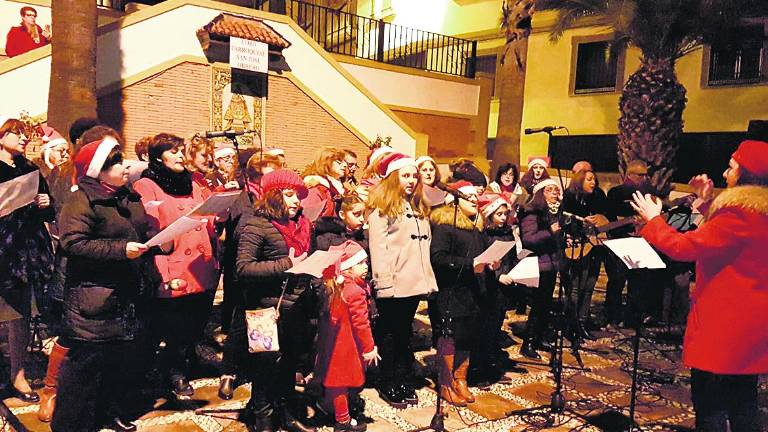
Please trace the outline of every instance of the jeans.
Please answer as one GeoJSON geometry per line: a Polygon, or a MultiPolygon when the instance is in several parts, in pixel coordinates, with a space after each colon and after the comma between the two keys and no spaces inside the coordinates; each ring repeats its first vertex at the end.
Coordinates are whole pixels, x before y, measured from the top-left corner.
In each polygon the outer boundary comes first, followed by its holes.
{"type": "Polygon", "coordinates": [[[758,395],[758,375],[731,375],[717,374],[696,369],[691,370],[691,389],[696,419],[696,432],[724,432],[728,430],[727,426],[730,422],[730,432],[757,432],[759,428],[759,420],[757,399],[758,395]]]}

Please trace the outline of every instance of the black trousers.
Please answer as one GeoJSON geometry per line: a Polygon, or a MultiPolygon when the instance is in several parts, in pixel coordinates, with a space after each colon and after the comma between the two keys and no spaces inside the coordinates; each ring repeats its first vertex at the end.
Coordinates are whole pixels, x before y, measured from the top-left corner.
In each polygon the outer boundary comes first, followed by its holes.
{"type": "Polygon", "coordinates": [[[571,285],[571,300],[572,304],[575,308],[576,315],[579,322],[583,323],[589,320],[591,304],[593,293],[606,252],[604,247],[599,246],[592,249],[590,253],[578,260],[571,261],[569,266],[571,285]]]}
{"type": "Polygon", "coordinates": [[[247,405],[248,415],[262,419],[272,416],[296,401],[295,394],[295,374],[298,368],[300,355],[308,353],[312,348],[309,320],[311,314],[301,302],[287,307],[281,307],[278,328],[279,352],[249,353],[247,331],[244,308],[239,305],[235,308],[228,337],[231,341],[234,350],[238,369],[251,384],[251,398],[247,405]]]}
{"type": "Polygon", "coordinates": [[[176,298],[158,298],[153,301],[151,334],[153,338],[152,346],[156,348],[160,340],[165,341],[165,348],[160,352],[158,360],[158,367],[162,373],[168,377],[182,375],[187,376],[189,372],[188,361],[195,358],[195,345],[202,339],[205,326],[212,308],[212,293],[200,293],[176,298]]]}
{"type": "Polygon", "coordinates": [[[696,432],[726,432],[730,423],[730,432],[757,432],[759,428],[758,391],[758,375],[729,375],[717,374],[696,369],[691,370],[691,389],[696,419],[696,432]]]}
{"type": "Polygon", "coordinates": [[[58,379],[56,407],[51,425],[52,432],[88,432],[98,430],[113,418],[131,419],[136,417],[140,408],[139,390],[147,362],[146,347],[143,340],[137,339],[132,341],[97,342],[69,341],[69,351],[61,367],[58,379]]]}
{"type": "Polygon", "coordinates": [[[376,300],[379,315],[376,327],[376,343],[380,350],[382,361],[380,371],[380,377],[383,381],[381,384],[406,381],[412,374],[412,367],[413,353],[411,347],[412,325],[419,302],[419,296],[400,298],[385,298],[376,300]]]}
{"type": "Polygon", "coordinates": [[[556,283],[557,275],[557,271],[542,271],[540,274],[539,286],[533,290],[533,301],[527,324],[527,334],[526,338],[529,340],[540,341],[545,337],[548,325],[550,312],[553,300],[553,295],[556,283]]]}

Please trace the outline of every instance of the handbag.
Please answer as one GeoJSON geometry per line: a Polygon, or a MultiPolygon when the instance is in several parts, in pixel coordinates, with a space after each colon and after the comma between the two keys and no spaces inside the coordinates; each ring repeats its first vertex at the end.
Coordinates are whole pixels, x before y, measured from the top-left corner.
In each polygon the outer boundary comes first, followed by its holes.
{"type": "Polygon", "coordinates": [[[277,320],[278,320],[280,307],[287,288],[288,279],[286,279],[283,284],[281,295],[276,306],[272,307],[245,311],[246,327],[248,342],[248,349],[250,353],[269,352],[276,352],[280,349],[279,344],[277,320]]]}

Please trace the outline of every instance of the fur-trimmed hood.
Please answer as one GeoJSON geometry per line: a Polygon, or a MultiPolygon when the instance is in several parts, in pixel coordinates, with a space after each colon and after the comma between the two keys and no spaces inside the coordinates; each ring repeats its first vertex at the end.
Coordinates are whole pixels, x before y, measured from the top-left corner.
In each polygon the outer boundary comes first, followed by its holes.
{"type": "MultiPolygon", "coordinates": [[[[446,225],[453,225],[455,212],[453,204],[446,204],[432,211],[430,217],[431,222],[435,224],[446,225]]],[[[483,231],[483,219],[479,212],[475,223],[458,209],[456,220],[456,226],[460,229],[469,231],[475,229],[479,231],[483,231]]]]}
{"type": "Polygon", "coordinates": [[[709,210],[709,217],[715,214],[718,210],[733,207],[738,207],[750,211],[758,212],[763,215],[768,215],[768,187],[751,185],[739,186],[727,189],[716,197],[709,210]]]}

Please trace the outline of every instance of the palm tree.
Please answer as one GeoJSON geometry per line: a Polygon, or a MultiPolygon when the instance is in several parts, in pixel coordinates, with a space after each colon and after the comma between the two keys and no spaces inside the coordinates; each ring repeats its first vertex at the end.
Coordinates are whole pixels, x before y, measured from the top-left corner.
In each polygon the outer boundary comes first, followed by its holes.
{"type": "Polygon", "coordinates": [[[80,117],[97,117],[96,80],[96,43],[97,9],[95,0],[52,0],[52,32],[51,71],[48,106],[48,124],[65,135],[73,121],[80,117]]]}
{"type": "Polygon", "coordinates": [[[683,126],[682,116],[687,100],[685,87],[679,83],[675,71],[676,60],[698,48],[715,36],[721,38],[741,23],[741,19],[758,5],[759,0],[540,0],[538,9],[555,9],[558,14],[551,36],[552,41],[559,39],[566,30],[573,27],[579,19],[588,16],[598,16],[614,34],[612,49],[617,51],[630,43],[641,51],[641,64],[624,85],[619,103],[618,144],[619,170],[623,174],[627,163],[636,158],[648,163],[651,183],[657,193],[665,197],[671,189],[671,179],[675,169],[675,159],[683,126]]]}
{"type": "Polygon", "coordinates": [[[499,89],[499,113],[496,143],[494,147],[492,173],[501,165],[508,162],[520,164],[520,137],[523,107],[523,99],[527,58],[528,38],[531,31],[531,16],[534,11],[535,0],[504,0],[502,6],[502,27],[505,33],[506,44],[502,53],[497,78],[500,82],[499,89]]]}

